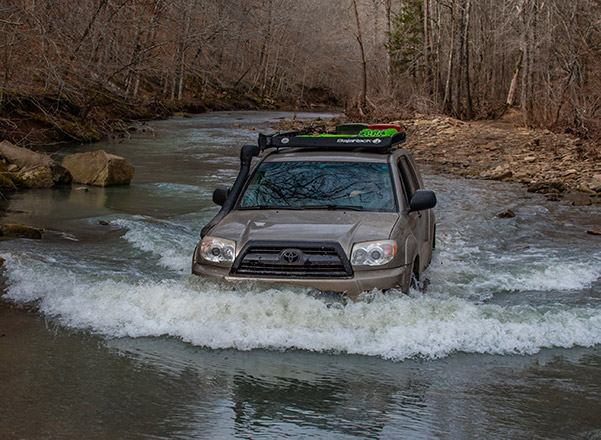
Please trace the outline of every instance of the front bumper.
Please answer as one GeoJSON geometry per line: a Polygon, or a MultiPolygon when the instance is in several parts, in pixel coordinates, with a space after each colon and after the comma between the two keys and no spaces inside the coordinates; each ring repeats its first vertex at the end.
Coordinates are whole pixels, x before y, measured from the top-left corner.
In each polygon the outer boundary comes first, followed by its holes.
{"type": "Polygon", "coordinates": [[[405,292],[409,289],[411,274],[411,265],[385,269],[356,271],[352,277],[344,278],[332,278],[322,279],[263,277],[231,276],[229,268],[202,264],[194,262],[192,268],[192,273],[199,276],[209,278],[220,278],[229,281],[256,281],[270,283],[287,283],[315,288],[319,290],[345,293],[349,298],[354,299],[363,291],[369,291],[375,288],[381,290],[399,287],[405,292]]]}

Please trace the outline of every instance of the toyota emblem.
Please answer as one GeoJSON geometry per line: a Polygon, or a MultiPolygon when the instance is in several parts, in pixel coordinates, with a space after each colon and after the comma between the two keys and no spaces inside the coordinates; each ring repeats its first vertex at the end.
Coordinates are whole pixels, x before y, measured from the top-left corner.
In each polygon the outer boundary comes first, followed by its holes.
{"type": "Polygon", "coordinates": [[[301,251],[296,249],[284,249],[280,254],[279,258],[281,262],[289,265],[302,264],[303,260],[303,255],[301,251]]]}

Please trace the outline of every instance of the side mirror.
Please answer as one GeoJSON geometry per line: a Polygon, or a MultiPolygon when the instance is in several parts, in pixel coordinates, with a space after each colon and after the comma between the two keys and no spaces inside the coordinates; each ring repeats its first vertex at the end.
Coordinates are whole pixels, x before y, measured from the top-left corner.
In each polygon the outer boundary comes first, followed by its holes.
{"type": "Polygon", "coordinates": [[[214,190],[213,195],[213,202],[219,206],[223,206],[228,197],[230,192],[230,188],[218,188],[214,190]]]}
{"type": "Polygon", "coordinates": [[[409,212],[413,212],[425,210],[434,208],[437,202],[436,196],[434,192],[430,190],[420,189],[415,191],[413,196],[410,202],[409,212]]]}

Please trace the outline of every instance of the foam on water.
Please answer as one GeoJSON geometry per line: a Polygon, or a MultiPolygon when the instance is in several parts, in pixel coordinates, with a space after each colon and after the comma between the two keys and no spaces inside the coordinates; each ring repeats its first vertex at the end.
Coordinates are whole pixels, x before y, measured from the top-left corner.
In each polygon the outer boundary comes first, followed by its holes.
{"type": "Polygon", "coordinates": [[[118,219],[112,223],[129,230],[122,237],[136,248],[146,252],[152,253],[154,257],[158,259],[160,265],[173,271],[182,273],[190,270],[192,251],[198,240],[198,233],[181,225],[164,220],[157,220],[149,217],[135,216],[130,219],[118,219]]]}
{"type": "Polygon", "coordinates": [[[471,242],[467,238],[470,234],[446,231],[439,234],[439,245],[427,274],[431,281],[431,285],[436,289],[463,297],[486,299],[499,292],[556,291],[577,291],[591,287],[597,280],[601,279],[601,252],[573,251],[562,246],[542,248],[535,244],[527,245],[512,242],[510,247],[503,243],[490,243],[491,240],[483,242],[480,236],[472,237],[471,242]]]}
{"type": "Polygon", "coordinates": [[[198,346],[247,350],[259,348],[281,350],[294,349],[367,355],[396,360],[414,357],[439,358],[457,352],[501,354],[522,354],[535,353],[546,347],[592,346],[601,343],[601,310],[587,307],[576,307],[554,304],[534,307],[529,305],[505,306],[475,303],[462,298],[441,293],[409,295],[373,292],[360,301],[345,304],[325,301],[301,288],[274,288],[246,284],[233,285],[208,281],[187,275],[172,280],[127,282],[121,278],[98,280],[89,275],[50,265],[45,261],[26,254],[3,254],[8,280],[7,298],[19,302],[36,301],[42,312],[73,328],[89,330],[110,337],[147,337],[170,336],[198,346]]]}
{"type": "Polygon", "coordinates": [[[565,291],[575,291],[588,288],[601,277],[601,255],[592,255],[590,261],[565,261],[549,259],[536,263],[525,264],[524,261],[509,261],[484,264],[480,261],[459,261],[451,262],[447,260],[442,264],[438,258],[433,259],[433,266],[429,269],[428,274],[433,286],[463,295],[481,296],[485,297],[489,294],[502,291],[515,292],[560,290],[565,291]]]}

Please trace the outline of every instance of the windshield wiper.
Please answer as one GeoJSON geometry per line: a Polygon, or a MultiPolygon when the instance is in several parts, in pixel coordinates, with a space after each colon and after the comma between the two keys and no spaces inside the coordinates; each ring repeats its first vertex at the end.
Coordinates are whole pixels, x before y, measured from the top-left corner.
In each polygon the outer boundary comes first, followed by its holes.
{"type": "Polygon", "coordinates": [[[344,210],[363,211],[364,209],[362,206],[350,205],[325,204],[323,205],[305,205],[301,208],[309,210],[313,209],[316,210],[344,210]]]}
{"type": "Polygon", "coordinates": [[[286,205],[256,205],[252,206],[245,206],[240,208],[246,210],[250,209],[263,210],[301,210],[306,209],[305,207],[286,205]]]}

